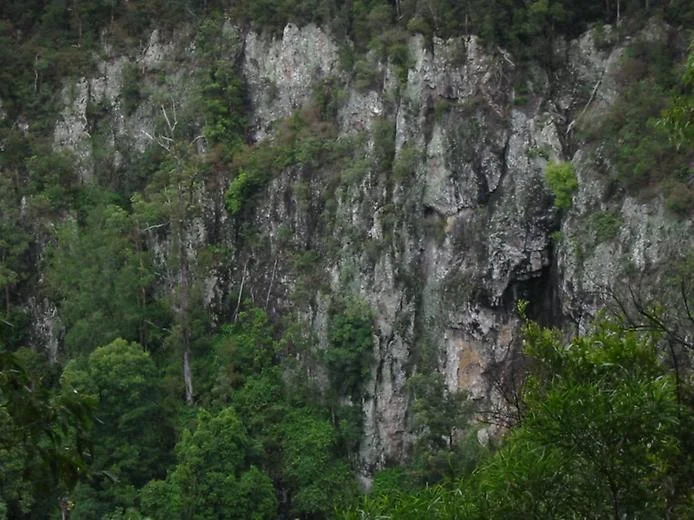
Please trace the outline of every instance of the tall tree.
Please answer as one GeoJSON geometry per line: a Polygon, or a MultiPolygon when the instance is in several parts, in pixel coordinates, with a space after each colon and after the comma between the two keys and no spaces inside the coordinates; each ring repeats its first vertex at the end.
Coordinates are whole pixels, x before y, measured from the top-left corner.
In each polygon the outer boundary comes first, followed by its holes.
{"type": "Polygon", "coordinates": [[[64,498],[87,472],[86,458],[91,448],[86,434],[91,424],[90,401],[82,394],[74,392],[58,395],[50,387],[49,368],[40,357],[27,349],[21,349],[14,353],[5,352],[0,345],[0,513],[9,518],[30,518],[49,517],[59,511],[64,498]]]}
{"type": "Polygon", "coordinates": [[[88,212],[84,223],[69,219],[58,227],[56,244],[48,250],[47,283],[58,303],[67,328],[65,343],[70,354],[89,353],[97,346],[106,344],[118,337],[140,342],[147,347],[156,346],[159,328],[152,325],[165,320],[161,306],[150,296],[154,280],[149,253],[142,247],[136,222],[126,210],[116,204],[110,204],[98,194],[96,203],[88,212]]]}
{"type": "MultiPolygon", "coordinates": [[[[201,210],[200,201],[203,188],[203,166],[196,157],[191,145],[174,142],[173,138],[164,137],[159,139],[159,144],[167,150],[168,156],[161,168],[143,194],[136,194],[133,198],[134,217],[151,244],[163,240],[165,256],[158,259],[170,286],[171,294],[171,306],[174,318],[174,325],[168,340],[181,352],[182,360],[185,400],[189,404],[193,404],[194,394],[192,365],[193,323],[193,310],[201,304],[199,300],[199,274],[197,270],[197,249],[203,244],[195,243],[193,226],[200,223],[198,219],[201,210]]],[[[170,123],[170,133],[174,133],[175,123],[170,123]]]]}
{"type": "Polygon", "coordinates": [[[184,520],[233,519],[275,519],[277,512],[277,502],[271,479],[254,465],[255,446],[233,409],[227,408],[215,415],[204,411],[200,412],[194,429],[185,431],[176,448],[177,463],[165,481],[152,481],[142,490],[141,497],[144,511],[156,519],[180,518],[184,520]]]}
{"type": "Polygon", "coordinates": [[[109,344],[93,351],[85,361],[70,361],[65,369],[60,380],[64,395],[75,393],[90,396],[95,406],[95,426],[93,432],[94,448],[91,469],[93,476],[91,482],[80,486],[72,498],[75,503],[75,518],[91,518],[100,517],[118,506],[126,507],[132,504],[136,487],[142,486],[149,480],[163,475],[173,438],[165,411],[160,407],[161,391],[157,370],[149,354],[138,344],[117,339],[109,344]]]}
{"type": "Polygon", "coordinates": [[[601,323],[592,334],[572,340],[569,345],[564,345],[558,332],[542,329],[531,323],[526,329],[526,351],[535,362],[534,374],[525,384],[526,413],[523,423],[513,432],[500,452],[478,471],[480,515],[484,517],[524,518],[533,517],[564,517],[571,514],[585,518],[666,517],[682,497],[673,497],[674,479],[679,478],[676,468],[683,459],[680,418],[683,411],[677,403],[674,380],[658,359],[655,338],[622,329],[610,323],[601,323]]]}

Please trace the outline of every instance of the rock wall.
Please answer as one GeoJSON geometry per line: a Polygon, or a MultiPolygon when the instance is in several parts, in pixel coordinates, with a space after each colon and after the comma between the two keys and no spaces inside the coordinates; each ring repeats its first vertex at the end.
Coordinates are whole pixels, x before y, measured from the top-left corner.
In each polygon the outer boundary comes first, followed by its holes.
{"type": "MultiPolygon", "coordinates": [[[[375,154],[377,128],[391,125],[396,175],[370,168],[348,182],[331,183],[330,176],[293,167],[272,180],[254,218],[261,244],[235,243],[233,223],[219,202],[220,193],[199,195],[208,200],[202,221],[191,223],[192,248],[206,241],[212,221],[224,225],[223,239],[235,252],[236,260],[210,275],[208,303],[220,302],[238,290],[251,258],[250,277],[273,313],[294,312],[311,330],[320,348],[328,348],[327,329],[329,303],[336,295],[355,294],[368,303],[375,315],[374,360],[363,403],[364,433],[359,454],[365,476],[389,460],[403,458],[412,439],[410,397],[406,383],[427,351],[451,391],[464,390],[488,407],[503,409],[508,382],[517,361],[519,323],[513,303],[522,298],[529,300],[531,316],[549,323],[586,322],[605,301],[605,287],[624,276],[626,264],[642,273],[653,272],[670,257],[692,249],[692,222],[672,220],[657,199],[645,204],[628,197],[610,200],[597,147],[583,147],[571,133],[577,117],[590,118],[614,102],[621,46],[608,52],[597,50],[589,33],[556,49],[566,57],[566,67],[551,77],[537,67],[520,75],[510,53],[487,51],[475,37],[427,42],[419,35],[410,40],[411,66],[403,76],[388,62],[375,63],[379,87],[359,90],[341,65],[338,44],[322,28],[286,26],[282,37],[272,38],[226,25],[222,36],[229,44],[230,59],[239,60],[250,93],[252,133],[256,141],[272,140],[280,121],[311,101],[315,85],[329,78],[344,92],[337,116],[338,140],[361,135],[363,157],[375,154]],[[572,161],[580,181],[573,207],[563,218],[553,206],[542,175],[547,162],[555,160],[572,161]],[[576,248],[576,241],[584,238],[586,221],[593,212],[608,209],[619,214],[622,223],[616,237],[590,247],[576,248]],[[295,248],[315,252],[322,282],[297,292],[301,277],[287,254],[286,235],[295,248]],[[522,100],[515,87],[524,80],[533,94],[522,100]]],[[[94,176],[88,106],[96,103],[109,107],[113,166],[117,172],[122,146],[141,153],[155,141],[163,110],[178,106],[179,121],[195,88],[196,48],[175,39],[165,43],[155,31],[141,53],[131,56],[108,55],[94,77],[82,78],[64,90],[65,107],[55,129],[55,146],[75,152],[84,181],[94,176]],[[136,65],[142,74],[143,101],[132,113],[125,112],[121,98],[123,67],[136,65]]],[[[47,303],[42,305],[53,315],[55,309],[47,303]]]]}

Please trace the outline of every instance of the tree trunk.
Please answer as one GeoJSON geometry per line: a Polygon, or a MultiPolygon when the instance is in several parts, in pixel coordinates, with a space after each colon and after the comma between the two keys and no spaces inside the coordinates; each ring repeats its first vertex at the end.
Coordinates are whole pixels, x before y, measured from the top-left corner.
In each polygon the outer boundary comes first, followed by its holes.
{"type": "Polygon", "coordinates": [[[274,281],[276,273],[278,258],[275,258],[275,261],[274,261],[272,273],[266,297],[265,306],[265,310],[267,311],[269,304],[269,300],[271,295],[271,291],[274,281]]]}
{"type": "Polygon", "coordinates": [[[183,357],[183,371],[185,390],[185,398],[188,405],[193,405],[193,389],[192,374],[190,364],[190,350],[184,346],[183,357]]]}
{"type": "Polygon", "coordinates": [[[190,322],[190,271],[187,253],[185,245],[184,220],[183,216],[187,214],[185,196],[182,186],[178,186],[178,203],[179,205],[177,218],[178,222],[176,231],[178,242],[180,269],[179,317],[179,322],[181,326],[183,349],[183,370],[186,404],[193,405],[193,386],[192,373],[190,365],[190,359],[191,355],[190,348],[191,339],[190,322]]]}
{"type": "Polygon", "coordinates": [[[242,296],[245,283],[248,263],[248,260],[246,260],[243,270],[242,274],[242,278],[239,291],[236,308],[234,314],[234,323],[236,323],[238,319],[238,316],[242,299],[242,296]]]}

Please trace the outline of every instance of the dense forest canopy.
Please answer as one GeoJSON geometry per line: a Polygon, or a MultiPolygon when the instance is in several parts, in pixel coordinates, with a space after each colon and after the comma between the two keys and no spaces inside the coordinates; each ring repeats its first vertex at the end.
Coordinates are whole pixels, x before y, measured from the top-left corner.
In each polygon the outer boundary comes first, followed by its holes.
{"type": "MultiPolygon", "coordinates": [[[[251,139],[249,93],[239,68],[222,41],[224,20],[269,35],[279,35],[287,23],[324,26],[342,47],[342,61],[355,89],[373,87],[372,59],[393,64],[400,80],[407,77],[409,38],[416,33],[427,39],[477,35],[493,56],[509,48],[521,74],[538,65],[550,73],[561,68],[560,44],[593,27],[607,48],[658,18],[679,30],[694,27],[694,8],[688,0],[11,0],[0,3],[0,451],[0,518],[152,519],[265,518],[690,518],[694,513],[693,415],[694,393],[686,364],[692,353],[692,264],[683,263],[669,280],[679,298],[636,305],[636,318],[624,306],[613,319],[598,320],[584,337],[572,339],[528,321],[522,308],[527,376],[510,405],[505,443],[481,445],[476,437],[479,419],[490,420],[464,392],[452,392],[434,368],[438,354],[425,346],[414,352],[409,382],[413,439],[406,461],[385,461],[367,497],[357,478],[366,384],[373,364],[374,308],[357,294],[338,295],[326,309],[327,350],[319,348],[298,312],[277,313],[270,303],[277,262],[275,258],[267,293],[248,299],[248,273],[255,259],[237,252],[260,241],[252,219],[270,181],[285,170],[336,171],[345,178],[359,178],[367,168],[394,183],[405,182],[420,151],[405,147],[395,156],[395,127],[384,119],[375,122],[370,156],[359,154],[360,135],[338,140],[337,113],[343,94],[331,78],[316,86],[310,103],[279,123],[273,139],[257,143],[251,139]],[[54,126],[65,85],[93,71],[103,46],[133,53],[154,29],[173,35],[184,25],[196,47],[195,92],[187,115],[162,100],[151,146],[141,153],[123,145],[117,168],[106,156],[108,106],[90,101],[86,108],[93,145],[94,178],[84,181],[74,155],[53,145],[54,126]],[[56,302],[64,330],[58,350],[46,355],[33,345],[28,300],[56,302]],[[211,240],[190,253],[191,224],[206,211],[199,192],[224,193],[221,205],[233,228],[234,248],[222,239],[224,224],[216,221],[211,240]],[[206,304],[207,281],[216,267],[239,262],[240,284],[213,320],[206,304]]],[[[601,143],[613,191],[647,199],[661,192],[670,218],[690,218],[694,201],[693,162],[694,53],[674,38],[656,46],[636,41],[626,47],[618,99],[600,126],[577,125],[574,136],[583,143],[601,143]]],[[[326,281],[316,267],[325,251],[297,247],[283,229],[276,240],[299,276],[292,296],[297,302],[326,281]]],[[[545,173],[559,219],[570,209],[578,181],[570,162],[550,162],[545,173]]],[[[122,110],[131,116],[143,101],[143,71],[130,63],[123,68],[122,110]]],[[[619,228],[618,218],[606,211],[594,218],[595,236],[613,237],[619,228]]],[[[304,205],[315,204],[307,183],[295,198],[304,205]]]]}

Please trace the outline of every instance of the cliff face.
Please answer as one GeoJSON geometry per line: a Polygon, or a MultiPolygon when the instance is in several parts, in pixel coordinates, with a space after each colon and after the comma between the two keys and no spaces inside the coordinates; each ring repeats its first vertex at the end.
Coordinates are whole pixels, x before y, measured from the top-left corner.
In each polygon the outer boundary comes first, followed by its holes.
{"type": "MultiPolygon", "coordinates": [[[[204,274],[205,297],[212,321],[228,321],[239,292],[275,315],[294,316],[321,349],[329,348],[327,324],[332,300],[355,296],[367,303],[374,316],[374,356],[362,403],[364,425],[359,457],[366,475],[390,459],[400,459],[412,440],[409,377],[426,366],[443,374],[449,391],[464,390],[486,407],[503,410],[518,367],[519,321],[513,305],[519,299],[528,299],[530,316],[552,324],[586,323],[608,298],[606,288],[635,273],[656,284],[667,261],[692,249],[692,221],[669,217],[658,197],[646,203],[622,194],[611,195],[599,144],[583,145],[573,130],[578,121],[599,117],[615,100],[622,47],[598,51],[591,33],[555,49],[565,65],[549,74],[536,66],[521,71],[508,52],[486,50],[475,37],[427,42],[419,35],[409,41],[410,64],[406,71],[370,58],[369,81],[360,84],[343,70],[340,46],[322,28],[287,26],[281,37],[270,38],[226,24],[221,35],[222,57],[243,74],[250,100],[251,138],[260,143],[275,140],[283,119],[315,102],[317,87],[332,95],[336,133],[329,141],[351,147],[346,161],[316,164],[300,159],[270,180],[252,215],[257,240],[241,240],[237,231],[239,218],[228,215],[223,203],[224,187],[207,184],[197,194],[202,210],[186,223],[187,253],[194,260],[200,247],[213,242],[229,248],[233,261],[208,267],[204,274]],[[553,205],[543,172],[549,161],[571,161],[580,183],[571,209],[562,215],[553,205]],[[588,224],[595,212],[609,212],[617,223],[613,234],[597,237],[588,224]]],[[[106,168],[118,175],[129,156],[142,154],[176,124],[199,130],[203,125],[191,102],[198,89],[195,72],[201,67],[197,46],[183,32],[168,40],[155,33],[137,54],[125,55],[106,47],[96,73],[64,87],[64,107],[55,126],[54,147],[74,152],[84,183],[106,168]],[[126,107],[124,70],[135,67],[138,73],[140,96],[134,106],[126,107]]],[[[55,350],[55,308],[47,302],[35,305],[37,340],[55,350]]],[[[151,244],[164,266],[167,237],[153,234],[151,244]]],[[[661,39],[664,28],[649,28],[644,37],[661,39]]],[[[163,286],[177,284],[172,273],[163,286]]],[[[209,151],[200,138],[198,152],[209,151]]]]}

